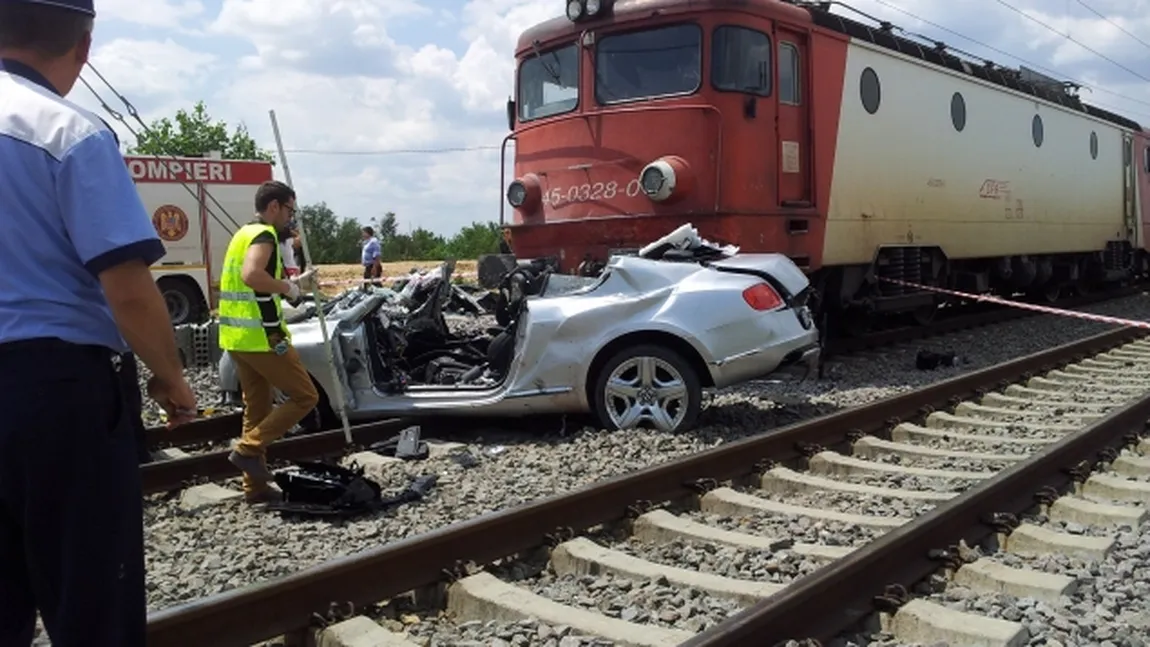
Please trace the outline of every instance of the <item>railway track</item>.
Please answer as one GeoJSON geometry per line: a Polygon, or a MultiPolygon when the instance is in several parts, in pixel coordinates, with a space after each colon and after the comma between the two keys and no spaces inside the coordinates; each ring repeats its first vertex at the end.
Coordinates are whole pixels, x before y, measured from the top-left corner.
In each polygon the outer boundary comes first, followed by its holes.
{"type": "MultiPolygon", "coordinates": [[[[916,341],[1035,316],[1035,312],[994,306],[983,310],[982,304],[972,304],[973,313],[960,308],[955,315],[944,315],[927,326],[906,326],[874,332],[861,337],[835,339],[828,343],[824,353],[824,357],[834,357],[877,348],[916,341]]],[[[147,430],[149,450],[157,452],[167,449],[188,449],[223,443],[238,436],[241,423],[241,413],[222,413],[169,430],[163,427],[154,427],[147,430]]],[[[1062,299],[1052,306],[1067,309],[1084,307],[1143,293],[1143,287],[1125,287],[1112,291],[1062,299]]]]}
{"type": "MultiPolygon", "coordinates": [[[[235,468],[227,460],[228,442],[240,436],[241,413],[224,413],[169,430],[161,427],[147,430],[149,446],[156,459],[141,469],[145,494],[154,494],[236,477],[235,468]]],[[[826,357],[841,356],[1008,322],[1037,314],[1029,311],[996,307],[939,319],[929,326],[917,326],[881,331],[863,337],[832,340],[827,346],[826,357]]],[[[305,435],[292,435],[271,447],[268,459],[274,462],[310,460],[353,452],[393,436],[414,422],[406,419],[387,419],[353,427],[354,444],[348,447],[340,429],[305,435]]],[[[1082,307],[1139,293],[1141,288],[1123,288],[1115,291],[1062,300],[1057,306],[1067,308],[1082,307]]],[[[424,420],[420,423],[433,430],[447,430],[458,432],[459,422],[450,420],[424,420]]]]}
{"type": "Polygon", "coordinates": [[[467,644],[469,630],[503,620],[514,645],[542,644],[585,635],[629,645],[766,645],[804,639],[830,640],[883,610],[887,630],[901,642],[1014,645],[1030,640],[1019,622],[956,612],[929,597],[952,582],[1046,600],[1067,594],[1074,581],[1018,567],[1018,561],[1049,553],[1104,558],[1119,527],[1139,524],[1146,514],[1130,502],[1150,502],[1150,485],[1136,479],[1150,475],[1150,444],[1140,439],[1150,413],[1150,345],[1143,332],[1123,328],[907,393],[798,424],[321,565],[291,576],[160,611],[149,619],[149,645],[243,645],[315,632],[315,618],[325,619],[324,644],[407,644],[383,626],[393,616],[424,644],[467,644]],[[687,568],[683,555],[694,544],[696,555],[737,548],[749,565],[726,573],[687,568]],[[674,603],[622,603],[605,598],[653,587],[653,598],[674,603]],[[430,602],[451,611],[451,620],[416,614],[430,602]],[[832,526],[850,541],[820,542],[832,526]],[[537,641],[515,629],[535,626],[537,641]],[[351,633],[368,643],[347,642],[351,633]],[[1097,463],[1109,473],[1090,473],[1097,463]],[[1118,455],[1124,445],[1136,453],[1118,455]]]}

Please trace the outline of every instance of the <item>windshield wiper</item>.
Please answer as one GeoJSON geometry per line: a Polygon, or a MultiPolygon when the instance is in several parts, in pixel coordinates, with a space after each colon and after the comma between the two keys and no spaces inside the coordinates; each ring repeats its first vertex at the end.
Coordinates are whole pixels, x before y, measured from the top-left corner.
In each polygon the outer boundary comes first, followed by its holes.
{"type": "Polygon", "coordinates": [[[539,45],[539,40],[532,41],[532,48],[536,59],[539,59],[542,66],[545,70],[559,86],[563,87],[560,75],[558,69],[561,69],[561,62],[554,50],[549,53],[554,58],[557,70],[548,66],[548,63],[542,60],[542,54],[539,45]]]}

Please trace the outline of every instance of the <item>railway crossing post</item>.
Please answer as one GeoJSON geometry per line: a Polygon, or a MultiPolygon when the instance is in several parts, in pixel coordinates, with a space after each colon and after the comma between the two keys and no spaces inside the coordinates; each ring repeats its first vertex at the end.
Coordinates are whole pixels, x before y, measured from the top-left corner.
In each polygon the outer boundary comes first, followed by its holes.
{"type": "MultiPolygon", "coordinates": [[[[353,440],[347,415],[342,384],[336,366],[323,308],[323,302],[318,279],[313,282],[312,293],[332,379],[336,403],[335,408],[341,420],[347,444],[352,444],[353,440]]],[[[286,181],[289,186],[294,186],[274,109],[269,111],[270,118],[280,160],[282,164],[286,181]]],[[[299,220],[299,234],[306,267],[315,267],[309,249],[303,212],[296,215],[299,220]]]]}

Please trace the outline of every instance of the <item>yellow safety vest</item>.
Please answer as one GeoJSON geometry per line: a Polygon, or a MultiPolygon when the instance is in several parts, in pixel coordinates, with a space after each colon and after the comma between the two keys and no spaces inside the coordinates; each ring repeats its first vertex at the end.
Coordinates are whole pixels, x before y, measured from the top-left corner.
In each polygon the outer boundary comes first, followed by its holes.
{"type": "Polygon", "coordinates": [[[218,316],[219,344],[222,350],[248,352],[272,352],[265,330],[273,324],[265,325],[259,307],[260,301],[271,300],[275,305],[277,317],[276,327],[284,334],[286,340],[290,342],[290,334],[283,322],[281,295],[260,296],[242,280],[242,269],[245,256],[253,240],[263,232],[270,232],[278,243],[274,245],[276,279],[283,279],[283,266],[280,256],[278,237],[273,226],[260,223],[251,223],[240,228],[231,239],[225,255],[220,281],[220,292],[218,316]]]}

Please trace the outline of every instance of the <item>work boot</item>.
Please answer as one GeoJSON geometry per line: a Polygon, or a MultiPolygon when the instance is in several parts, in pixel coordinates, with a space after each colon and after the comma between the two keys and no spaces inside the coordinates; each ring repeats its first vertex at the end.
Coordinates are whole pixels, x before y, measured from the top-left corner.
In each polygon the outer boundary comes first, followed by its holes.
{"type": "Polygon", "coordinates": [[[274,481],[274,477],[267,468],[263,460],[259,457],[246,456],[233,450],[228,457],[229,462],[245,473],[252,481],[266,483],[274,481]]]}

